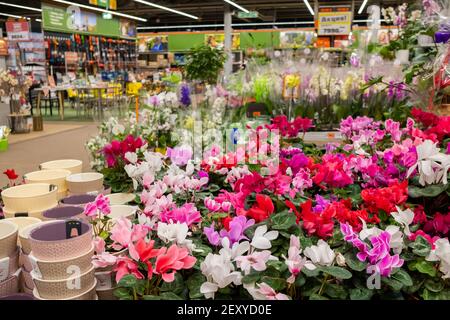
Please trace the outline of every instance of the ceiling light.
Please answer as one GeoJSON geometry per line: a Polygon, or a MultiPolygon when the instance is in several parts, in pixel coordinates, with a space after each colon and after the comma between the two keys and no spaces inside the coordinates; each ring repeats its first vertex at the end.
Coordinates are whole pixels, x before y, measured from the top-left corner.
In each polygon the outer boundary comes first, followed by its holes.
{"type": "Polygon", "coordinates": [[[364,1],[361,6],[359,10],[358,9],[358,14],[362,14],[363,11],[368,1],[369,0],[364,0],[364,1]]]}
{"type": "Polygon", "coordinates": [[[312,15],[314,16],[315,15],[314,11],[311,6],[308,0],[303,0],[308,9],[311,14],[312,15]]]}
{"type": "Polygon", "coordinates": [[[246,13],[249,13],[249,10],[246,9],[234,2],[230,0],[224,0],[224,1],[240,10],[246,13]]]}
{"type": "Polygon", "coordinates": [[[0,5],[8,6],[24,9],[40,12],[43,11],[39,8],[37,8],[25,6],[15,4],[5,3],[4,2],[0,2],[0,5]]]}
{"type": "Polygon", "coordinates": [[[199,19],[197,16],[191,15],[180,11],[163,6],[151,2],[140,0],[133,0],[136,2],[146,5],[154,7],[160,9],[164,10],[181,15],[197,20],[199,19]]]}
{"type": "Polygon", "coordinates": [[[19,19],[23,19],[30,20],[30,18],[21,16],[15,15],[4,13],[0,13],[1,16],[5,16],[19,19]]]}
{"type": "MultiPolygon", "coordinates": [[[[315,21],[298,21],[296,22],[272,22],[250,23],[233,23],[232,26],[234,27],[257,26],[266,26],[289,25],[313,25],[315,21]]],[[[205,24],[201,25],[182,25],[174,26],[142,27],[137,27],[138,30],[158,30],[163,29],[194,28],[192,29],[199,28],[207,28],[224,27],[224,24],[205,24]]]]}
{"type": "Polygon", "coordinates": [[[53,1],[64,4],[78,6],[78,7],[87,9],[100,12],[109,12],[113,15],[121,17],[127,18],[144,22],[147,22],[147,19],[142,18],[117,12],[110,11],[103,9],[72,2],[63,0],[53,0],[53,1]]]}

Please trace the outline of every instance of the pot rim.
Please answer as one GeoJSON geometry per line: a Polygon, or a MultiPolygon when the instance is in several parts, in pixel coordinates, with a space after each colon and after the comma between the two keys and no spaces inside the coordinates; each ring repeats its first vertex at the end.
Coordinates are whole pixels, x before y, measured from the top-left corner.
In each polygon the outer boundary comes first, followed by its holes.
{"type": "Polygon", "coordinates": [[[52,184],[46,183],[27,183],[25,184],[11,187],[6,189],[1,192],[1,196],[4,197],[8,197],[12,199],[20,199],[27,198],[25,199],[47,196],[57,192],[58,188],[58,187],[54,185],[54,188],[50,190],[52,184]],[[14,189],[14,190],[31,187],[42,186],[46,186],[48,191],[44,193],[42,193],[35,195],[27,195],[17,196],[5,194],[5,192],[7,192],[14,189]]]}
{"type": "Polygon", "coordinates": [[[25,174],[24,177],[25,180],[36,181],[44,181],[55,180],[64,179],[68,176],[71,175],[71,171],[64,169],[50,169],[46,170],[41,170],[30,172],[25,174]],[[52,174],[50,173],[60,174],[60,176],[42,178],[32,177],[41,174],[46,174],[44,173],[52,174]]]}
{"type": "Polygon", "coordinates": [[[95,181],[100,180],[104,178],[104,175],[100,173],[96,172],[85,172],[83,173],[78,173],[72,174],[66,177],[66,181],[72,183],[83,183],[95,181]],[[72,180],[77,177],[82,177],[80,178],[86,177],[90,179],[86,180],[72,180]]]}
{"type": "Polygon", "coordinates": [[[63,263],[74,260],[82,258],[90,254],[93,255],[95,248],[94,244],[92,244],[90,249],[89,251],[78,256],[73,258],[67,258],[63,260],[44,260],[34,257],[33,253],[32,252],[27,256],[31,259],[34,259],[37,263],[50,264],[54,264],[63,263]]]}
{"type": "Polygon", "coordinates": [[[85,222],[80,219],[68,219],[64,220],[53,220],[48,223],[44,225],[37,226],[35,229],[30,232],[28,239],[33,242],[50,244],[61,243],[70,243],[74,241],[87,234],[89,235],[92,234],[92,227],[90,223],[85,222]],[[81,222],[81,224],[84,224],[88,226],[88,230],[84,233],[83,233],[76,237],[67,239],[49,240],[41,240],[35,239],[32,237],[33,233],[47,225],[54,224],[60,224],[65,222],[69,220],[76,220],[81,222]]]}
{"type": "Polygon", "coordinates": [[[0,236],[0,240],[2,240],[14,234],[19,232],[19,228],[17,224],[15,224],[12,222],[5,219],[2,222],[0,219],[0,224],[1,226],[3,224],[8,225],[13,228],[13,229],[9,231],[9,232],[4,235],[0,236]]]}

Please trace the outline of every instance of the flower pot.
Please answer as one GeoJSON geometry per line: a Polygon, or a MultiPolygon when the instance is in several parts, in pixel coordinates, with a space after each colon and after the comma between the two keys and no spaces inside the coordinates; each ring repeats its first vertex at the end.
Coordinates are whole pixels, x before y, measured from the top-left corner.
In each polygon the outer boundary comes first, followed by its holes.
{"type": "Polygon", "coordinates": [[[44,210],[32,211],[24,212],[20,212],[10,211],[6,208],[3,208],[3,212],[5,216],[5,218],[9,219],[12,218],[22,218],[20,217],[28,218],[26,217],[35,218],[41,220],[42,220],[43,216],[42,217],[43,211],[48,210],[56,206],[52,205],[52,206],[44,210]]]}
{"type": "Polygon", "coordinates": [[[23,254],[28,255],[30,254],[32,247],[31,249],[31,244],[29,238],[29,236],[31,232],[32,231],[39,226],[44,224],[54,222],[52,221],[47,221],[45,222],[41,222],[27,226],[19,230],[19,234],[20,246],[21,244],[23,254]]]}
{"type": "Polygon", "coordinates": [[[100,271],[102,272],[97,271],[95,272],[95,276],[97,280],[97,285],[96,290],[99,291],[103,291],[110,290],[117,287],[117,284],[115,280],[116,274],[117,273],[111,270],[109,271],[100,271]]]}
{"type": "MultiPolygon", "coordinates": [[[[94,277],[94,284],[85,291],[74,296],[69,298],[60,298],[57,300],[97,300],[96,289],[95,291],[96,285],[96,281],[94,277]]],[[[36,287],[33,291],[33,295],[36,299],[41,300],[55,300],[53,299],[48,299],[40,296],[39,292],[38,291],[36,287]]]]}
{"type": "Polygon", "coordinates": [[[71,268],[75,266],[75,267],[79,268],[79,272],[82,274],[88,271],[92,268],[92,257],[94,253],[94,245],[92,244],[89,251],[80,255],[76,257],[57,261],[47,261],[36,259],[32,254],[28,257],[33,267],[33,273],[34,277],[40,280],[62,280],[66,279],[70,276],[71,272],[71,268]]]}
{"type": "Polygon", "coordinates": [[[3,152],[8,150],[8,140],[6,139],[0,139],[0,152],[3,152]]]}
{"type": "Polygon", "coordinates": [[[43,280],[35,277],[34,271],[32,272],[33,280],[37,292],[41,298],[48,299],[70,299],[85,293],[89,291],[96,282],[94,275],[94,267],[92,266],[89,270],[76,276],[71,276],[61,280],[43,280]]]}
{"type": "Polygon", "coordinates": [[[103,174],[94,172],[85,173],[73,174],[67,177],[66,180],[68,189],[71,194],[85,194],[91,192],[98,192],[103,191],[103,174]]]}
{"type": "Polygon", "coordinates": [[[19,268],[19,252],[20,248],[18,246],[17,249],[13,254],[8,257],[2,258],[0,260],[0,282],[4,281],[15,273],[19,268]]]}
{"type": "Polygon", "coordinates": [[[0,220],[0,259],[7,257],[9,257],[15,253],[17,248],[18,226],[10,221],[4,220],[0,220]]]}
{"type": "Polygon", "coordinates": [[[407,49],[403,50],[397,50],[396,53],[396,60],[401,64],[408,64],[409,62],[409,50],[407,49]]]}
{"type": "Polygon", "coordinates": [[[48,170],[44,170],[31,172],[24,175],[25,183],[46,183],[56,185],[58,189],[57,192],[57,200],[64,198],[67,194],[67,190],[66,179],[71,173],[70,171],[62,169],[50,169],[48,170]]]}
{"type": "Polygon", "coordinates": [[[120,219],[118,218],[124,217],[128,219],[133,219],[137,210],[137,207],[133,206],[125,205],[114,205],[112,206],[111,207],[111,213],[107,216],[109,217],[113,220],[120,219]]]}
{"type": "Polygon", "coordinates": [[[35,299],[31,293],[31,295],[26,293],[16,293],[18,294],[7,295],[9,296],[0,297],[0,300],[35,300],[35,299]]]}
{"type": "Polygon", "coordinates": [[[31,272],[26,271],[22,269],[20,283],[21,288],[27,288],[33,290],[35,287],[31,274],[31,272]]]}
{"type": "Polygon", "coordinates": [[[110,201],[110,205],[125,205],[130,202],[134,201],[135,197],[135,195],[131,193],[115,193],[106,196],[110,201]]]}
{"type": "Polygon", "coordinates": [[[84,213],[84,208],[83,208],[79,206],[63,206],[61,207],[57,207],[43,212],[43,219],[47,221],[50,220],[54,220],[77,219],[83,219],[88,220],[85,218],[87,218],[85,214],[84,213]]]}
{"type": "Polygon", "coordinates": [[[11,295],[15,294],[19,292],[19,278],[21,270],[22,269],[18,269],[14,274],[5,280],[1,282],[0,283],[0,297],[8,296],[11,295]]]}
{"type": "MultiPolygon", "coordinates": [[[[25,286],[21,288],[24,293],[28,295],[30,295],[34,297],[33,292],[34,288],[32,289],[33,288],[29,288],[25,286]]],[[[34,300],[36,300],[35,298],[34,300]]]]}
{"type": "Polygon", "coordinates": [[[103,290],[98,290],[97,288],[96,292],[98,297],[98,300],[118,300],[118,298],[114,295],[114,291],[118,288],[114,288],[103,290]]]}
{"type": "Polygon", "coordinates": [[[39,166],[40,170],[61,169],[67,170],[71,172],[72,174],[81,173],[82,171],[82,166],[83,162],[79,160],[69,159],[65,159],[63,160],[57,160],[41,163],[39,166]]]}
{"type": "Polygon", "coordinates": [[[29,255],[25,254],[21,248],[19,256],[19,264],[23,271],[31,272],[33,268],[32,264],[29,258],[29,255]]]}
{"type": "Polygon", "coordinates": [[[35,183],[31,184],[26,184],[13,187],[3,190],[1,195],[4,202],[5,210],[11,213],[25,213],[35,211],[43,211],[56,206],[57,204],[57,187],[53,185],[45,183],[35,183]]]}
{"type": "Polygon", "coordinates": [[[33,256],[37,259],[48,261],[58,261],[78,257],[84,253],[91,249],[92,239],[92,229],[91,224],[81,221],[81,234],[72,238],[66,239],[66,221],[61,221],[59,220],[39,225],[31,231],[29,238],[30,240],[33,256]]]}
{"type": "Polygon", "coordinates": [[[60,205],[61,207],[66,206],[78,206],[84,208],[84,206],[88,203],[95,201],[96,196],[94,195],[83,194],[81,195],[77,195],[69,196],[61,200],[60,205]]]}

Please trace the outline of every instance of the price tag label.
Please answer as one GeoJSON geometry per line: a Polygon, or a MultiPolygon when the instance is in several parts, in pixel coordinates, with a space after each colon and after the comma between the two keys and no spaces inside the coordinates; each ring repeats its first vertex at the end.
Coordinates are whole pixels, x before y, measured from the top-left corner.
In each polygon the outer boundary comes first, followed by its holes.
{"type": "Polygon", "coordinates": [[[10,260],[9,256],[4,258],[0,259],[0,281],[4,281],[5,280],[9,277],[9,272],[10,272],[9,268],[10,260]]]}
{"type": "Polygon", "coordinates": [[[97,280],[97,284],[96,289],[99,290],[107,290],[112,288],[113,281],[112,276],[113,278],[113,273],[109,271],[105,272],[99,272],[95,273],[95,276],[97,280]]]}

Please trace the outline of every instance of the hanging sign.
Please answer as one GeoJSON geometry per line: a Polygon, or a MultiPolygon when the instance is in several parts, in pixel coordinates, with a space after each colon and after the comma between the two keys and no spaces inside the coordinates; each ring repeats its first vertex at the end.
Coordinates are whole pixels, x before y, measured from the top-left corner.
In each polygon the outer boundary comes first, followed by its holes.
{"type": "Polygon", "coordinates": [[[6,28],[8,39],[14,41],[19,41],[30,40],[30,27],[28,22],[26,21],[22,21],[18,22],[14,21],[7,21],[6,24],[6,28]]]}
{"type": "Polygon", "coordinates": [[[352,14],[351,7],[320,7],[318,15],[318,35],[322,36],[341,35],[347,35],[351,33],[352,14]]]}
{"type": "Polygon", "coordinates": [[[239,11],[238,14],[238,18],[257,18],[259,17],[259,13],[256,11],[251,11],[247,12],[239,11]]]}
{"type": "Polygon", "coordinates": [[[89,0],[89,4],[105,8],[105,9],[116,10],[117,10],[117,1],[115,0],[89,0]]]}

